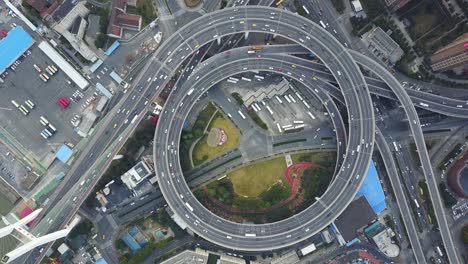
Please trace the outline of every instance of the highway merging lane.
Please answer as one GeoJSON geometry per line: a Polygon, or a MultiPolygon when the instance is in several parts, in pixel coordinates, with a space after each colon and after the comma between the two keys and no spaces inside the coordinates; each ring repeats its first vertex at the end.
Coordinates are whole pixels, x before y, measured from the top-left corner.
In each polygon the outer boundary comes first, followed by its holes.
{"type": "MultiPolygon", "coordinates": [[[[157,174],[162,192],[171,207],[189,226],[195,232],[206,239],[220,245],[240,250],[253,251],[279,248],[294,244],[316,233],[336,218],[351,201],[361,184],[371,158],[372,146],[366,151],[357,151],[360,145],[374,141],[374,116],[369,93],[363,78],[356,65],[344,48],[332,37],[318,26],[303,18],[287,12],[269,8],[249,7],[247,8],[233,8],[215,12],[200,18],[183,28],[167,41],[155,55],[165,64],[159,68],[161,78],[156,81],[156,85],[164,85],[164,76],[172,73],[170,69],[175,69],[180,62],[188,53],[204,44],[222,36],[244,31],[261,31],[260,27],[270,28],[269,32],[273,32],[301,43],[312,51],[320,53],[320,57],[337,77],[338,82],[344,91],[344,95],[350,118],[349,144],[344,163],[353,164],[351,168],[339,172],[327,192],[312,206],[291,218],[275,223],[263,225],[252,225],[233,223],[217,217],[201,205],[193,196],[183,179],[177,154],[181,128],[183,122],[193,103],[214,83],[225,78],[225,72],[237,73],[255,69],[280,72],[281,65],[254,62],[247,60],[227,64],[221,74],[218,70],[222,65],[215,65],[204,67],[198,72],[191,75],[193,87],[199,85],[205,89],[190,90],[192,86],[184,85],[173,92],[166,103],[163,113],[160,117],[157,128],[154,148],[155,164],[159,169],[157,174]],[[178,56],[171,56],[172,52],[178,56]]],[[[309,87],[313,86],[311,78],[306,80],[292,70],[284,73],[309,87]]]]}

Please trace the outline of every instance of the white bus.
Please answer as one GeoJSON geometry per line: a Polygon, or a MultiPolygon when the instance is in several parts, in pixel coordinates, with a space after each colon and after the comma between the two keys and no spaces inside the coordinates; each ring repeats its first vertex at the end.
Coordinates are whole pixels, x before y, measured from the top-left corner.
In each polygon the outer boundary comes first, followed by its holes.
{"type": "Polygon", "coordinates": [[[292,102],[296,103],[296,101],[293,96],[289,94],[290,95],[288,95],[292,102]]]}
{"type": "Polygon", "coordinates": [[[304,100],[302,101],[305,106],[309,109],[310,109],[310,105],[304,100]]]}
{"type": "Polygon", "coordinates": [[[255,103],[253,104],[255,105],[260,112],[261,109],[257,103],[255,103]]]}
{"type": "Polygon", "coordinates": [[[23,105],[22,109],[20,105],[20,108],[18,108],[23,114],[23,115],[27,116],[29,113],[28,111],[27,113],[27,109],[25,112],[24,108],[25,109],[23,105]]]}
{"type": "Polygon", "coordinates": [[[39,76],[44,82],[45,82],[49,81],[45,78],[44,77],[41,73],[39,76]]]}
{"type": "Polygon", "coordinates": [[[185,204],[189,210],[193,212],[194,211],[192,207],[186,202],[185,204]]]}
{"type": "Polygon", "coordinates": [[[299,96],[301,95],[297,92],[295,92],[296,96],[301,100],[303,101],[305,100],[301,97],[303,96],[299,96]]]}
{"type": "Polygon", "coordinates": [[[307,113],[314,121],[316,118],[311,112],[307,112],[307,113]]]}
{"type": "Polygon", "coordinates": [[[246,119],[245,115],[240,111],[238,111],[239,115],[243,118],[241,119],[246,119]]]}
{"type": "Polygon", "coordinates": [[[286,94],[285,96],[284,94],[284,98],[288,101],[286,102],[291,103],[291,101],[286,94]]]}
{"type": "Polygon", "coordinates": [[[44,139],[48,139],[48,135],[42,131],[40,134],[44,139]]]}
{"type": "Polygon", "coordinates": [[[50,137],[52,136],[52,134],[49,130],[45,129],[42,131],[50,137]]]}
{"type": "Polygon", "coordinates": [[[241,79],[245,81],[251,82],[251,79],[243,77],[241,79]]]}
{"type": "Polygon", "coordinates": [[[52,69],[56,72],[59,70],[53,65],[50,65],[52,69]]]}
{"type": "Polygon", "coordinates": [[[229,79],[226,81],[232,83],[236,84],[238,82],[231,79],[229,79]]]}
{"type": "Polygon", "coordinates": [[[275,97],[280,104],[282,104],[282,100],[277,96],[275,96],[275,97]]]}
{"type": "Polygon", "coordinates": [[[25,107],[22,105],[20,105],[19,109],[20,109],[27,113],[28,114],[29,114],[29,110],[25,107]]]}
{"type": "Polygon", "coordinates": [[[276,123],[279,133],[282,133],[282,130],[280,125],[278,124],[280,123],[276,123]]]}
{"type": "Polygon", "coordinates": [[[268,111],[272,116],[274,113],[270,108],[268,105],[266,107],[268,111]]]}
{"type": "Polygon", "coordinates": [[[49,124],[49,122],[45,117],[41,116],[40,117],[40,121],[41,119],[44,123],[49,124]]]}
{"type": "Polygon", "coordinates": [[[53,134],[54,133],[57,131],[55,127],[50,124],[48,124],[48,128],[50,128],[53,134]]]}
{"type": "Polygon", "coordinates": [[[260,80],[263,80],[265,78],[263,77],[264,76],[254,75],[254,77],[260,80]]]}
{"type": "Polygon", "coordinates": [[[441,257],[443,257],[443,254],[441,249],[438,245],[436,248],[437,254],[441,257]]]}
{"type": "Polygon", "coordinates": [[[194,89],[195,88],[191,88],[187,93],[188,97],[189,96],[193,93],[194,89]]]}
{"type": "Polygon", "coordinates": [[[56,71],[50,64],[47,68],[54,74],[56,73],[56,71]]]}
{"type": "Polygon", "coordinates": [[[47,122],[46,124],[43,120],[40,120],[40,122],[43,126],[47,126],[47,122]]]}
{"type": "Polygon", "coordinates": [[[33,65],[36,70],[40,73],[41,73],[41,70],[39,66],[35,64],[33,65]]]}
{"type": "Polygon", "coordinates": [[[296,129],[305,127],[305,124],[300,124],[298,125],[297,125],[293,128],[296,129]]]}
{"type": "Polygon", "coordinates": [[[425,103],[418,103],[422,106],[425,107],[429,107],[429,105],[425,103]]]}
{"type": "Polygon", "coordinates": [[[246,233],[245,236],[248,237],[256,237],[256,234],[250,233],[246,233]]]}
{"type": "Polygon", "coordinates": [[[399,151],[398,146],[395,141],[393,142],[392,142],[395,149],[395,151],[399,151]]]}
{"type": "Polygon", "coordinates": [[[285,125],[281,127],[284,129],[286,129],[292,127],[292,125],[290,124],[289,125],[285,125]]]}
{"type": "Polygon", "coordinates": [[[418,201],[417,203],[417,199],[414,199],[414,202],[417,208],[419,208],[420,207],[418,201]]]}
{"type": "Polygon", "coordinates": [[[305,121],[296,120],[292,122],[295,124],[303,124],[304,122],[305,121]]]}
{"type": "Polygon", "coordinates": [[[11,102],[15,107],[19,108],[20,107],[18,103],[14,100],[11,101],[11,102]]]}
{"type": "Polygon", "coordinates": [[[308,9],[303,5],[302,7],[306,13],[307,14],[309,15],[310,13],[308,9]]]}
{"type": "Polygon", "coordinates": [[[358,145],[356,151],[356,152],[360,152],[360,149],[361,145],[358,145]]]}
{"type": "Polygon", "coordinates": [[[238,81],[240,80],[238,78],[230,77],[228,79],[232,80],[237,82],[238,81]]]}
{"type": "Polygon", "coordinates": [[[40,74],[47,80],[49,80],[50,79],[48,75],[44,73],[40,74]]]}
{"type": "Polygon", "coordinates": [[[321,20],[319,22],[321,26],[325,29],[326,29],[326,27],[325,23],[321,20]]]}
{"type": "Polygon", "coordinates": [[[34,109],[35,105],[31,100],[26,100],[25,103],[31,110],[34,109]]]}
{"type": "Polygon", "coordinates": [[[138,118],[138,114],[136,114],[133,118],[131,122],[132,125],[136,120],[138,118]]]}
{"type": "Polygon", "coordinates": [[[258,112],[258,111],[254,104],[251,104],[252,109],[256,112],[258,112]]]}
{"type": "Polygon", "coordinates": [[[45,70],[51,77],[53,74],[54,74],[52,70],[50,70],[50,67],[46,67],[45,70]]]}

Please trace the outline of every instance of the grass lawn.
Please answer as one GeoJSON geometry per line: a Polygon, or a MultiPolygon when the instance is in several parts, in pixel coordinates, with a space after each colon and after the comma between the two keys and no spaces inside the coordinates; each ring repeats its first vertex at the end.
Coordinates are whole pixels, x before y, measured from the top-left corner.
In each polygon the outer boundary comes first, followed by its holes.
{"type": "Polygon", "coordinates": [[[198,142],[194,148],[193,153],[193,161],[195,166],[199,165],[207,160],[210,160],[217,157],[221,154],[225,152],[235,148],[238,144],[240,139],[240,133],[231,121],[226,118],[220,113],[218,112],[213,119],[209,125],[208,131],[212,128],[223,128],[227,135],[227,141],[224,145],[213,147],[208,146],[207,141],[207,135],[204,135],[198,142]]]}
{"type": "Polygon", "coordinates": [[[437,16],[432,14],[425,14],[420,12],[420,13],[413,17],[414,21],[414,23],[412,27],[411,28],[411,32],[412,30],[414,36],[419,37],[429,31],[434,27],[435,27],[437,22],[438,22],[437,16]]]}
{"type": "Polygon", "coordinates": [[[185,3],[187,7],[196,7],[199,3],[200,5],[201,0],[184,0],[184,4],[185,3]]]}
{"type": "Polygon", "coordinates": [[[329,164],[336,164],[336,152],[305,152],[307,153],[303,153],[295,154],[291,155],[292,160],[294,163],[302,161],[309,162],[313,162],[323,166],[325,166],[329,164]]]}
{"type": "Polygon", "coordinates": [[[281,180],[289,189],[289,184],[284,177],[284,174],[286,167],[285,157],[280,157],[247,166],[234,171],[228,174],[228,178],[232,181],[234,192],[240,196],[256,197],[266,191],[272,186],[281,180]]]}

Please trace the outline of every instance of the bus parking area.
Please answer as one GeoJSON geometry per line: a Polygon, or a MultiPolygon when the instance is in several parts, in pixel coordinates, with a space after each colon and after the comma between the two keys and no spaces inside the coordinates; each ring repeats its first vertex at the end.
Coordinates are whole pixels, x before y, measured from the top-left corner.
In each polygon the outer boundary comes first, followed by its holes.
{"type": "Polygon", "coordinates": [[[53,153],[65,142],[76,144],[80,138],[74,130],[71,121],[77,115],[81,116],[81,112],[85,109],[84,105],[88,106],[93,96],[93,90],[84,91],[77,87],[63,72],[60,68],[56,65],[37,47],[37,43],[35,43],[17,57],[12,64],[1,73],[0,89],[2,94],[0,98],[0,121],[2,127],[0,132],[8,137],[12,137],[26,149],[33,153],[38,160],[43,160],[48,154],[53,153]],[[41,115],[47,122],[41,122],[41,115]]]}

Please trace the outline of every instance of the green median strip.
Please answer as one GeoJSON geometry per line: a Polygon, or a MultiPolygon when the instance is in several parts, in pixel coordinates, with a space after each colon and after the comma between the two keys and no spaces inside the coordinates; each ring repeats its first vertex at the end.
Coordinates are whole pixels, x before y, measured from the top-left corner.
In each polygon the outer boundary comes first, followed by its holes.
{"type": "Polygon", "coordinates": [[[307,140],[305,139],[294,139],[296,140],[292,140],[281,142],[275,143],[274,142],[273,147],[275,147],[283,145],[295,143],[300,142],[304,142],[307,140]]]}

